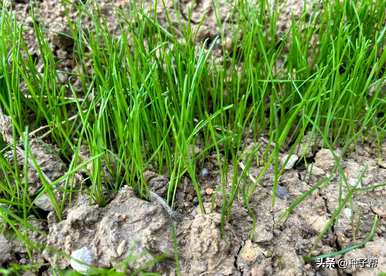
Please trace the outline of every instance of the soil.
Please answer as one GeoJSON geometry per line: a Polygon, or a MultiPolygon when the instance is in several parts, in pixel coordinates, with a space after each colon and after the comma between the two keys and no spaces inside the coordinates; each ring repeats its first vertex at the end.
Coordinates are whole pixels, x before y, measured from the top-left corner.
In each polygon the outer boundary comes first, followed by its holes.
{"type": "MultiPolygon", "coordinates": [[[[35,198],[35,204],[47,214],[47,221],[31,220],[39,231],[30,231],[26,233],[30,240],[45,247],[43,252],[33,252],[35,261],[48,262],[52,267],[71,268],[86,274],[90,265],[108,268],[114,266],[127,273],[143,267],[167,275],[174,275],[177,268],[185,275],[374,275],[386,269],[386,200],[386,189],[382,187],[352,194],[352,198],[348,197],[340,215],[329,230],[326,226],[353,186],[367,188],[386,181],[386,140],[380,153],[375,151],[375,146],[369,142],[360,144],[347,155],[341,156],[339,149],[331,150],[323,148],[317,138],[308,135],[294,153],[284,151],[280,153],[282,162],[283,173],[279,180],[275,205],[272,207],[272,193],[274,185],[273,168],[269,169],[251,197],[248,211],[244,206],[242,196],[237,194],[228,221],[221,222],[221,207],[231,188],[233,175],[229,172],[226,187],[221,186],[217,157],[211,155],[200,167],[197,177],[201,185],[205,211],[198,208],[198,200],[189,178],[185,177],[178,187],[174,211],[179,216],[173,216],[158,199],[148,201],[137,197],[130,187],[124,186],[104,208],[96,205],[81,192],[66,209],[62,221],[57,220],[46,195],[35,198]],[[339,257],[346,259],[363,258],[374,256],[378,258],[377,268],[338,268],[330,270],[317,267],[316,262],[306,263],[303,257],[310,255],[315,256],[340,250],[364,241],[371,231],[375,217],[380,219],[372,241],[339,257]],[[283,215],[297,197],[316,188],[284,221],[283,215]],[[319,185],[325,176],[330,176],[329,185],[319,185]],[[336,162],[343,166],[343,171],[336,171],[336,162]],[[123,261],[128,258],[132,260],[125,265],[123,261]],[[161,260],[153,263],[154,258],[161,260]]],[[[78,67],[72,52],[73,43],[65,17],[66,12],[72,19],[78,16],[74,7],[63,6],[59,0],[43,0],[39,1],[17,1],[10,3],[17,18],[24,26],[29,52],[36,55],[37,63],[41,62],[29,12],[35,7],[38,22],[43,26],[58,61],[58,70],[64,72],[62,82],[70,81],[70,73],[78,67]]],[[[164,2],[174,26],[181,20],[200,26],[195,38],[197,45],[220,38],[218,53],[232,48],[227,29],[234,27],[232,22],[237,13],[227,1],[219,1],[221,15],[218,21],[214,12],[212,1],[183,1],[175,7],[170,0],[164,2]],[[191,19],[187,16],[191,7],[191,19]]],[[[46,141],[31,139],[30,150],[48,179],[53,180],[64,174],[68,166],[60,159],[55,146],[46,141]]],[[[28,264],[27,252],[13,236],[5,231],[0,237],[0,265],[6,266],[13,262],[28,264]]],[[[111,32],[119,35],[117,13],[128,7],[128,1],[100,1],[98,5],[103,16],[107,18],[111,32]]],[[[289,0],[281,3],[280,26],[279,34],[288,30],[290,14],[299,15],[303,5],[310,5],[315,9],[314,1],[297,1],[289,0]]],[[[165,196],[168,177],[148,170],[144,176],[153,192],[161,197],[165,196]]],[[[243,182],[245,186],[257,178],[264,164],[262,157],[254,162],[243,182]]],[[[269,145],[263,137],[257,144],[246,138],[244,155],[256,148],[261,155],[269,145]]],[[[6,142],[10,143],[8,118],[0,113],[0,131],[6,142]]],[[[29,179],[33,180],[31,194],[35,194],[41,185],[32,168],[29,179]]],[[[23,165],[26,150],[20,143],[19,157],[12,161],[23,165]]],[[[166,24],[164,7],[160,6],[157,13],[161,24],[166,24]]],[[[91,31],[90,18],[82,17],[82,24],[91,31]]],[[[61,197],[60,184],[54,194],[61,197]]],[[[147,4],[146,9],[151,12],[152,6],[147,4]]],[[[242,171],[244,166],[241,162],[238,169],[242,171]]],[[[53,273],[49,267],[44,273],[53,273]]],[[[82,174],[78,184],[82,183],[82,174]]]]}

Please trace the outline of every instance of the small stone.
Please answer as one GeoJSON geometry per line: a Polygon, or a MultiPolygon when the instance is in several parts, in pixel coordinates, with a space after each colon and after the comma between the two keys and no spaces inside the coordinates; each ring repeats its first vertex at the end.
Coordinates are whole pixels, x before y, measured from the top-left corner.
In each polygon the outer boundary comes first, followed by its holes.
{"type": "Polygon", "coordinates": [[[386,169],[386,161],[384,160],[378,160],[378,162],[377,162],[379,166],[386,169]]]}
{"type": "Polygon", "coordinates": [[[92,252],[86,247],[83,247],[79,249],[72,252],[71,257],[70,264],[73,269],[78,272],[82,274],[86,274],[88,273],[93,262],[92,252]]]}
{"type": "Polygon", "coordinates": [[[209,187],[205,189],[206,196],[207,195],[209,196],[213,194],[213,189],[209,187]]]}
{"type": "Polygon", "coordinates": [[[37,207],[45,211],[49,212],[54,210],[50,198],[46,195],[48,194],[42,194],[35,198],[35,200],[33,202],[37,207]]]}
{"type": "Polygon", "coordinates": [[[288,188],[284,186],[278,185],[277,188],[276,195],[281,199],[286,200],[288,197],[288,188]]]}
{"type": "Polygon", "coordinates": [[[351,219],[352,215],[352,209],[350,208],[344,208],[342,212],[343,212],[344,215],[349,219],[351,219]]]}
{"type": "Polygon", "coordinates": [[[224,48],[228,51],[231,51],[233,47],[232,39],[230,37],[226,37],[224,41],[223,40],[223,44],[224,48]]]}
{"type": "Polygon", "coordinates": [[[201,177],[204,177],[205,178],[209,176],[209,172],[207,168],[203,168],[200,173],[201,177]]]}
{"type": "Polygon", "coordinates": [[[60,72],[58,72],[57,79],[58,77],[58,82],[62,84],[63,84],[67,81],[67,77],[64,73],[60,72]]]}
{"type": "Polygon", "coordinates": [[[301,142],[296,146],[295,151],[295,152],[298,156],[305,157],[309,158],[313,156],[314,151],[320,143],[320,140],[314,132],[309,131],[303,138],[301,142]]]}
{"type": "Polygon", "coordinates": [[[198,203],[198,199],[196,195],[193,199],[193,204],[197,205],[198,203]]]}
{"type": "Polygon", "coordinates": [[[127,244],[126,240],[122,240],[122,241],[117,248],[117,251],[116,249],[118,256],[121,256],[124,252],[126,248],[126,244],[127,244]]]}
{"type": "Polygon", "coordinates": [[[297,155],[293,154],[289,155],[290,154],[285,154],[281,159],[281,163],[284,167],[285,170],[289,170],[293,168],[296,162],[298,161],[299,157],[297,155]]]}

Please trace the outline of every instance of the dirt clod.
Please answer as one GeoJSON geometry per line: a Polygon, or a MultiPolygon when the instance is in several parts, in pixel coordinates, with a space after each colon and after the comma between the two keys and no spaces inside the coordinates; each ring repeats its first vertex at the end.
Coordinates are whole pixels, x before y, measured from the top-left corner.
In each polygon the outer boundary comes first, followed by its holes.
{"type": "MultiPolygon", "coordinates": [[[[50,225],[48,239],[48,245],[64,250],[67,254],[71,254],[75,250],[87,246],[95,259],[94,264],[99,267],[109,267],[122,261],[130,255],[137,257],[132,263],[128,263],[130,268],[140,268],[160,254],[171,256],[172,252],[172,247],[170,239],[169,227],[171,223],[168,216],[163,213],[162,208],[155,203],[143,201],[135,196],[133,191],[128,187],[124,187],[118,194],[115,199],[104,208],[97,207],[96,205],[85,204],[74,207],[68,210],[67,218],[56,224],[50,225]]],[[[64,268],[69,265],[69,260],[50,253],[47,249],[46,252],[46,258],[52,263],[64,268]]]]}
{"type": "Polygon", "coordinates": [[[386,240],[383,238],[376,241],[370,242],[363,248],[353,250],[345,255],[344,258],[347,260],[356,260],[361,263],[361,260],[365,260],[364,264],[359,263],[349,268],[345,269],[345,272],[350,273],[354,276],[362,276],[379,275],[377,274],[386,271],[386,240]]]}
{"type": "Polygon", "coordinates": [[[184,221],[182,226],[180,229],[181,233],[180,240],[182,242],[181,247],[181,251],[184,261],[183,269],[182,273],[186,275],[198,275],[205,272],[206,273],[218,275],[233,275],[236,271],[234,265],[234,258],[237,248],[234,244],[234,237],[229,225],[226,226],[226,230],[223,237],[221,234],[219,226],[221,217],[220,214],[214,212],[206,214],[197,211],[195,217],[191,220],[184,221]]]}
{"type": "Polygon", "coordinates": [[[238,255],[237,260],[237,266],[239,270],[245,273],[246,272],[250,270],[250,267],[256,263],[261,263],[265,258],[265,254],[264,250],[260,248],[257,244],[253,244],[251,240],[247,240],[241,249],[238,255]]]}
{"type": "Polygon", "coordinates": [[[334,154],[328,149],[322,149],[316,153],[315,160],[315,166],[327,172],[331,170],[335,165],[335,163],[334,154]]]}

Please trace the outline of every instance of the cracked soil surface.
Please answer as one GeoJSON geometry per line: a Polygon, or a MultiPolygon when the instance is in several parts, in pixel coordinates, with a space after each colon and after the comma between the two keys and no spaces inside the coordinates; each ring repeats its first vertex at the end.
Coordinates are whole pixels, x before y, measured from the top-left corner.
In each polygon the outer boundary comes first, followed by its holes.
{"type": "MultiPolygon", "coordinates": [[[[382,153],[375,152],[372,143],[358,145],[349,155],[341,156],[338,148],[333,152],[323,148],[315,142],[311,145],[305,140],[297,150],[292,161],[288,161],[278,182],[276,201],[272,207],[272,193],[274,185],[273,170],[269,169],[251,197],[248,211],[244,206],[241,195],[237,195],[228,221],[221,222],[221,208],[225,194],[231,190],[232,174],[228,175],[228,186],[220,186],[220,176],[215,155],[202,164],[198,178],[202,188],[205,212],[198,207],[196,195],[188,178],[184,179],[177,190],[175,211],[180,214],[178,221],[170,216],[159,202],[139,199],[129,187],[124,186],[105,207],[98,207],[80,193],[74,204],[66,209],[63,220],[57,221],[47,201],[35,201],[36,205],[48,213],[47,221],[31,220],[39,231],[27,233],[30,239],[44,245],[44,252],[34,252],[35,259],[62,268],[75,267],[68,256],[81,257],[86,264],[104,267],[118,266],[123,271],[131,271],[143,267],[168,275],[174,275],[178,266],[183,275],[373,275],[386,271],[386,188],[374,186],[386,182],[386,141],[383,142],[382,153]],[[316,256],[338,251],[357,244],[366,239],[371,232],[376,218],[378,222],[372,241],[336,258],[352,259],[356,258],[377,257],[377,268],[338,268],[331,270],[320,268],[313,262],[305,262],[304,256],[316,256]],[[305,192],[307,197],[283,219],[283,214],[305,192]],[[133,256],[133,260],[125,266],[121,262],[133,256]],[[160,261],[153,264],[152,259],[161,257],[160,261]],[[351,193],[354,186],[362,190],[351,193]],[[336,170],[337,160],[342,170],[336,170]]],[[[32,26],[31,8],[36,7],[38,21],[45,28],[49,42],[58,60],[59,69],[64,72],[63,82],[69,81],[66,73],[76,70],[77,65],[71,50],[73,42],[68,36],[69,28],[66,23],[65,15],[68,11],[70,17],[76,18],[77,10],[68,10],[57,0],[15,1],[10,4],[19,21],[24,24],[29,51],[39,57],[32,26]]],[[[177,24],[178,20],[189,21],[196,26],[203,20],[195,38],[199,44],[207,40],[212,41],[233,26],[232,19],[237,13],[228,2],[220,1],[220,17],[216,16],[211,1],[195,1],[182,0],[177,7],[170,1],[165,1],[172,23],[177,24]],[[187,15],[191,9],[191,19],[187,15]]],[[[55,145],[34,143],[32,138],[31,147],[37,161],[48,178],[55,179],[62,175],[67,165],[55,154],[55,145]]],[[[12,262],[28,263],[26,251],[20,243],[7,234],[0,234],[0,265],[6,265],[12,262]]],[[[108,19],[110,31],[119,34],[116,12],[128,6],[128,1],[101,1],[99,5],[102,15],[108,19]]],[[[152,190],[160,196],[165,196],[168,176],[149,171],[144,176],[152,190]]],[[[284,32],[288,26],[290,12],[300,14],[303,1],[288,1],[283,7],[280,31],[284,32]]],[[[256,160],[248,171],[244,182],[249,183],[258,176],[264,165],[256,160]]],[[[31,181],[35,179],[30,193],[34,193],[40,186],[35,171],[31,170],[31,181]]],[[[160,22],[166,24],[164,7],[159,6],[157,12],[160,22]]],[[[264,148],[266,144],[257,145],[245,140],[245,152],[257,146],[264,148]]],[[[221,39],[221,44],[230,49],[229,41],[226,36],[221,39]]],[[[6,139],[5,117],[2,117],[2,134],[6,139]]],[[[283,161],[295,154],[281,152],[283,161]]],[[[82,22],[87,28],[90,19],[85,16],[82,22]]],[[[15,162],[24,163],[22,153],[15,162]]],[[[80,267],[78,271],[84,270],[87,265],[80,267]]],[[[153,7],[149,4],[147,8],[150,12],[153,7]]],[[[42,274],[51,274],[49,269],[42,274]]]]}

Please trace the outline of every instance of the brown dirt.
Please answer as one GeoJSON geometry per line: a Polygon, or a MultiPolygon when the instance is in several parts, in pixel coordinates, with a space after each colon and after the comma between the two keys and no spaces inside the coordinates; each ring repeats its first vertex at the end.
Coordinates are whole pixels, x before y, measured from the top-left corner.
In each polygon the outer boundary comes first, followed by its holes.
{"type": "MultiPolygon", "coordinates": [[[[243,206],[241,194],[237,194],[229,219],[221,229],[221,208],[224,199],[223,188],[228,196],[233,176],[229,173],[226,187],[221,187],[219,171],[215,157],[211,156],[202,164],[199,179],[204,200],[205,214],[197,205],[197,199],[189,178],[185,178],[178,189],[176,203],[179,214],[178,220],[165,211],[165,207],[156,200],[149,202],[140,199],[127,187],[123,187],[111,202],[104,208],[92,204],[80,193],[76,202],[67,208],[63,221],[55,221],[53,211],[48,215],[48,225],[37,222],[36,227],[43,233],[47,231],[48,237],[30,230],[26,235],[33,241],[46,245],[43,256],[36,252],[36,260],[46,259],[51,265],[65,268],[72,264],[68,256],[81,252],[89,252],[90,264],[103,268],[118,265],[129,256],[138,257],[126,267],[119,267],[123,271],[142,268],[157,256],[162,255],[165,260],[148,268],[170,274],[176,269],[175,254],[179,256],[179,267],[184,275],[216,274],[223,275],[319,275],[347,275],[348,271],[353,271],[354,275],[370,275],[375,270],[341,269],[324,271],[304,262],[303,257],[311,254],[315,256],[339,250],[364,240],[370,233],[375,216],[379,216],[380,222],[373,240],[381,242],[386,233],[386,204],[383,199],[386,194],[384,187],[367,192],[355,193],[352,199],[347,202],[334,225],[319,239],[334,212],[353,186],[365,188],[386,181],[386,170],[383,166],[385,151],[377,155],[371,150],[372,145],[360,145],[350,154],[342,158],[339,149],[334,152],[321,148],[310,156],[315,160],[306,165],[301,157],[290,166],[286,165],[286,169],[280,178],[275,207],[272,207],[273,176],[271,170],[265,175],[264,180],[251,197],[249,205],[252,218],[243,206]],[[281,216],[294,200],[317,184],[324,174],[332,177],[329,184],[318,188],[297,207],[284,223],[281,216]],[[176,231],[177,253],[173,245],[173,227],[176,231]],[[342,166],[342,172],[336,171],[334,166],[338,160],[342,166]],[[343,199],[338,199],[340,191],[343,199]]],[[[28,262],[27,258],[14,257],[25,255],[22,244],[8,237],[0,236],[1,262],[21,261],[28,262]]],[[[148,172],[144,175],[151,187],[162,196],[166,193],[161,184],[167,183],[167,177],[148,172]]],[[[383,250],[372,243],[362,249],[353,250],[350,254],[380,256],[379,265],[384,267],[383,250]]],[[[254,166],[248,172],[248,178],[240,183],[249,185],[251,180],[257,177],[263,163],[253,162],[254,166]]],[[[261,144],[245,145],[246,152],[258,146],[263,154],[267,139],[261,138],[261,144]]],[[[46,159],[48,151],[43,154],[35,153],[36,158],[42,156],[46,159]]],[[[282,160],[289,155],[283,151],[282,160]]]]}
{"type": "MultiPolygon", "coordinates": [[[[348,275],[375,275],[375,269],[345,269],[325,270],[319,269],[313,264],[306,264],[302,257],[310,254],[317,255],[336,251],[361,241],[370,233],[374,216],[378,216],[380,220],[373,242],[368,243],[365,248],[355,250],[345,255],[344,258],[379,256],[378,272],[386,270],[385,236],[386,232],[386,188],[380,188],[370,192],[354,194],[353,199],[348,202],[334,225],[318,243],[318,238],[339,204],[339,193],[345,196],[352,185],[369,186],[386,181],[386,141],[380,155],[372,150],[374,146],[370,144],[359,145],[349,156],[340,157],[339,149],[335,151],[344,170],[341,175],[334,170],[336,159],[328,149],[321,149],[316,139],[308,137],[296,151],[297,160],[288,165],[279,181],[276,203],[272,208],[273,171],[269,170],[251,198],[249,212],[254,214],[255,223],[243,205],[241,195],[237,195],[228,221],[221,227],[221,206],[230,189],[233,176],[229,174],[226,188],[220,185],[220,176],[215,156],[211,156],[202,165],[198,176],[205,202],[205,214],[197,206],[198,201],[188,177],[184,178],[178,189],[176,199],[176,209],[182,216],[182,220],[177,222],[167,214],[159,203],[142,200],[136,197],[129,187],[123,187],[116,196],[107,206],[102,208],[92,204],[84,196],[80,196],[74,205],[66,209],[65,218],[58,223],[51,211],[48,222],[37,222],[38,228],[47,233],[47,241],[43,235],[27,233],[31,240],[47,245],[43,255],[34,252],[38,260],[44,259],[52,265],[65,268],[70,266],[71,261],[51,248],[56,248],[69,255],[82,248],[88,248],[93,265],[108,267],[118,264],[132,253],[139,257],[127,266],[132,270],[140,267],[162,253],[165,260],[148,269],[173,274],[175,268],[172,227],[175,226],[180,269],[184,275],[348,275]],[[284,224],[279,217],[299,195],[312,189],[324,175],[333,175],[330,184],[318,189],[296,208],[284,224]],[[304,159],[313,160],[307,164],[304,159]]],[[[37,9],[38,20],[45,29],[50,44],[59,62],[59,69],[68,72],[75,70],[76,64],[71,49],[72,43],[64,16],[66,8],[56,0],[18,1],[12,5],[18,20],[24,24],[29,51],[39,57],[36,40],[32,30],[32,20],[28,13],[34,5],[37,9]]],[[[238,15],[231,6],[220,0],[220,18],[216,18],[211,1],[200,1],[195,4],[191,1],[181,1],[179,7],[174,7],[170,1],[165,1],[173,24],[177,25],[178,20],[188,21],[188,9],[192,8],[191,24],[198,27],[200,21],[205,20],[195,37],[198,44],[207,40],[212,41],[232,28],[232,17],[238,15]]],[[[11,237],[0,235],[0,265],[12,262],[27,262],[24,248],[11,237]]],[[[127,1],[100,1],[101,13],[108,19],[110,31],[118,35],[116,10],[128,7],[127,1]]],[[[52,180],[63,174],[64,166],[56,156],[37,146],[37,161],[44,159],[49,168],[44,169],[52,180]],[[56,170],[49,170],[55,163],[56,170]]],[[[280,33],[288,29],[289,16],[292,12],[298,15],[303,1],[287,1],[282,7],[280,33]]],[[[164,197],[166,191],[164,187],[168,180],[168,176],[158,175],[149,171],[145,177],[153,191],[164,197]]],[[[244,182],[248,182],[257,177],[262,168],[262,163],[256,159],[244,182]]],[[[161,23],[166,24],[164,9],[160,6],[157,13],[161,23]]],[[[230,49],[229,39],[223,37],[221,44],[230,49]]],[[[251,150],[255,145],[246,140],[245,151],[251,150]]],[[[76,18],[76,11],[70,8],[69,17],[76,18]]],[[[87,27],[91,19],[84,17],[82,22],[87,27]]],[[[282,160],[286,159],[290,154],[282,151],[282,160]]],[[[260,146],[267,147],[264,138],[260,146]]],[[[62,81],[68,81],[65,75],[62,81]]]]}

